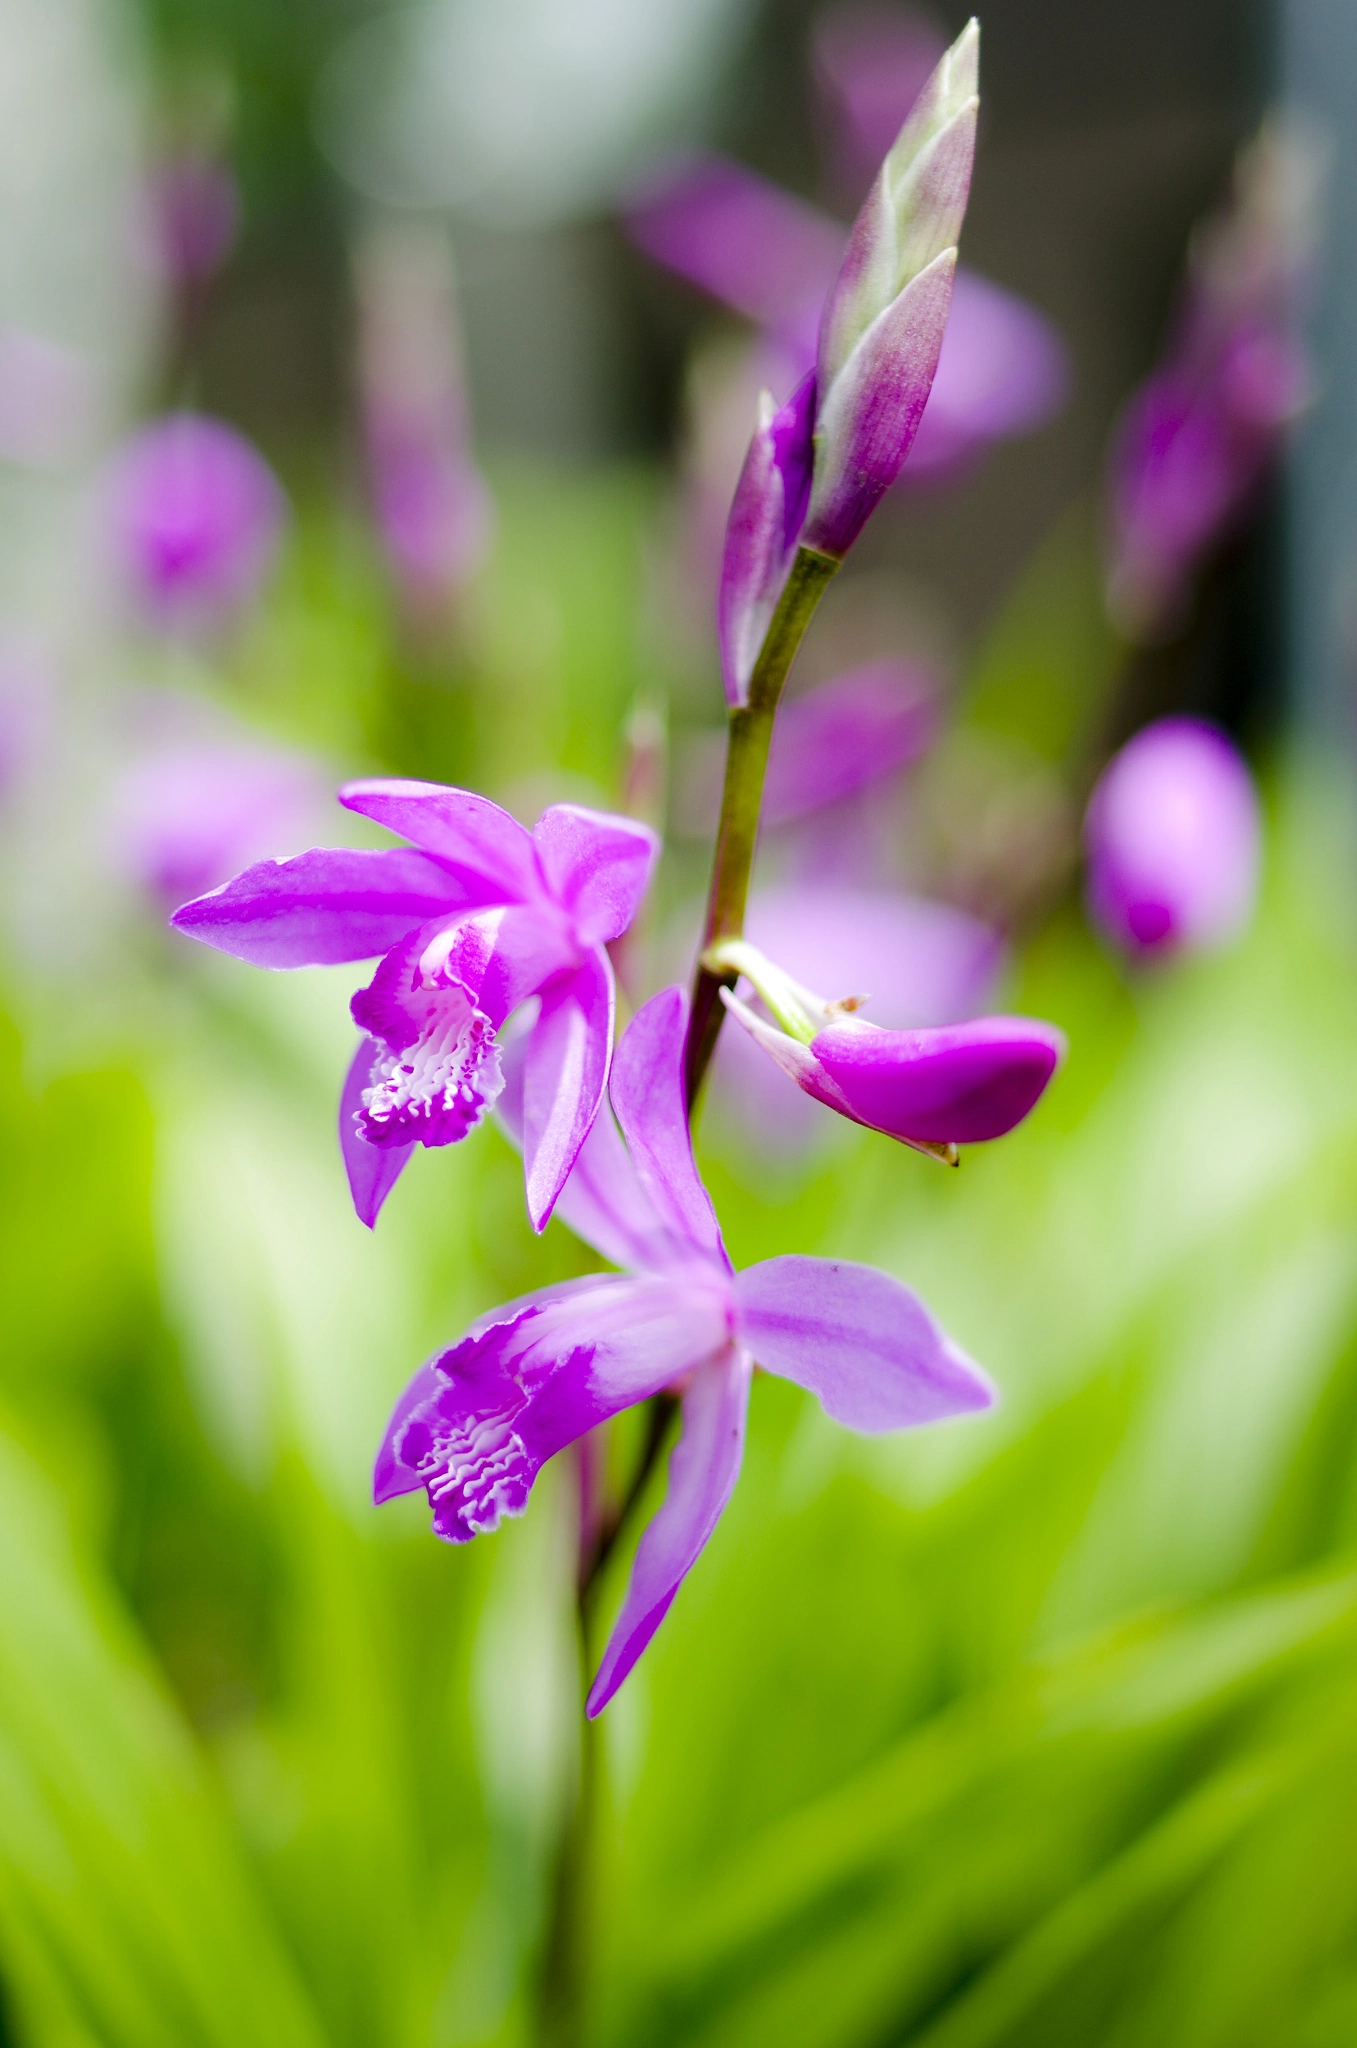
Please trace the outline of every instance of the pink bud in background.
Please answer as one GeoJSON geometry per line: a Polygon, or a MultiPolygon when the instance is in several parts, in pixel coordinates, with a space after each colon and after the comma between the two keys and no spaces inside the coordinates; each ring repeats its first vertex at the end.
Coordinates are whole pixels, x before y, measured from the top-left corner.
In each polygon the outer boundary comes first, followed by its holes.
{"type": "Polygon", "coordinates": [[[405,603],[413,614],[429,617],[446,610],[484,558],[491,534],[492,510],[488,490],[473,458],[454,276],[446,236],[432,227],[403,223],[371,228],[356,256],[361,401],[373,510],[383,548],[405,603]]]}
{"type": "Polygon", "coordinates": [[[285,499],[273,472],[249,442],[224,422],[188,412],[161,417],[136,433],[115,457],[107,477],[103,505],[113,563],[137,606],[163,630],[195,634],[222,629],[258,598],[276,557],[286,514],[285,499]]]}
{"type": "Polygon", "coordinates": [[[1249,769],[1227,736],[1212,725],[1192,718],[1169,718],[1143,729],[1109,764],[1095,789],[1085,820],[1089,910],[1104,935],[1128,957],[1147,958],[1220,945],[1239,933],[1249,920],[1257,889],[1261,833],[1258,802],[1249,769]]]}
{"type": "Polygon", "coordinates": [[[160,272],[177,288],[190,288],[202,283],[218,269],[230,251],[239,229],[240,203],[238,184],[229,166],[213,156],[186,151],[163,159],[149,170],[146,187],[146,224],[151,256],[160,272]]]}

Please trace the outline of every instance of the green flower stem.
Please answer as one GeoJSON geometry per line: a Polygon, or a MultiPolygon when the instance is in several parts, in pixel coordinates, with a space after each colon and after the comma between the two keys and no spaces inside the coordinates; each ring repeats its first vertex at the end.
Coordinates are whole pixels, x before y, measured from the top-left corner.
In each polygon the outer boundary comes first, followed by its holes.
{"type": "MultiPolygon", "coordinates": [[[[767,761],[775,714],[785,679],[812,616],[841,559],[800,547],[753,670],[747,704],[730,712],[724,789],[701,952],[718,942],[741,937],[759,825],[767,761]]],[[[733,988],[738,977],[734,969],[717,972],[699,962],[693,990],[685,1080],[690,1116],[726,1014],[720,999],[721,987],[733,988]]]]}

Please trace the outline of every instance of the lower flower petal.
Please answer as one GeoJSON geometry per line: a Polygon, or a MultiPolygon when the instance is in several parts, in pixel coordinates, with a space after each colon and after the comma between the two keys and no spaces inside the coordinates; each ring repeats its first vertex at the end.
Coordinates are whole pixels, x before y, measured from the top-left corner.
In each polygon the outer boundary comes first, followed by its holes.
{"type": "Polygon", "coordinates": [[[991,1406],[995,1392],[984,1374],[946,1336],[914,1293],[894,1277],[860,1264],[790,1254],[764,1261],[735,1275],[739,1339],[763,1368],[815,1392],[831,1418],[862,1432],[875,1433],[938,1420],[991,1406]]]}
{"type": "Polygon", "coordinates": [[[422,1369],[398,1403],[379,1453],[374,1479],[378,1500],[424,1485],[428,1491],[436,1533],[451,1541],[465,1541],[522,1512],[536,1474],[550,1457],[607,1418],[660,1390],[728,1347],[731,1316],[729,1288],[668,1279],[597,1276],[530,1296],[481,1320],[461,1342],[422,1369]]]}
{"type": "Polygon", "coordinates": [[[666,1498],[640,1540],[627,1594],[587,1700],[586,1710],[591,1719],[603,1710],[634,1667],[666,1615],[682,1581],[707,1543],[731,1494],[742,1460],[751,1363],[746,1354],[731,1347],[722,1357],[708,1361],[693,1373],[682,1400],[683,1431],[670,1459],[666,1498]]]}
{"type": "Polygon", "coordinates": [[[1064,1052],[1063,1034],[1049,1025],[1027,1018],[991,1017],[964,1024],[916,1032],[884,1030],[850,1018],[817,1034],[810,1048],[820,1069],[847,1105],[847,1113],[874,1128],[901,1139],[960,1144],[994,1139],[1007,1133],[1033,1109],[1054,1073],[1064,1052]]]}
{"type": "Polygon", "coordinates": [[[534,1229],[543,1230],[598,1112],[607,1082],[612,1037],[614,1001],[612,972],[605,952],[596,947],[573,973],[560,976],[543,990],[539,1015],[531,1030],[525,1054],[522,1123],[527,1205],[534,1229]]]}
{"type": "Polygon", "coordinates": [[[360,1043],[346,1076],[339,1110],[339,1141],[355,1210],[360,1220],[372,1229],[380,1209],[414,1151],[414,1141],[403,1144],[374,1145],[360,1133],[364,1093],[369,1087],[372,1070],[381,1050],[377,1041],[366,1035],[360,1043]]]}

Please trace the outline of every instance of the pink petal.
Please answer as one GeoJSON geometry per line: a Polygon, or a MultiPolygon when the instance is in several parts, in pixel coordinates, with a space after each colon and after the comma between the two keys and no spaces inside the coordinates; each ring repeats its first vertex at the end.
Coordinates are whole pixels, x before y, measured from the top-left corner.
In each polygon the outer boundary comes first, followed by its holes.
{"type": "Polygon", "coordinates": [[[931,746],[939,725],[937,680],[918,664],[886,658],[860,665],[783,705],[773,734],[762,818],[768,826],[785,823],[851,796],[878,779],[892,775],[931,746]]]}
{"type": "Polygon", "coordinates": [[[564,803],[547,808],[531,833],[551,895],[571,916],[581,944],[606,943],[620,936],[630,926],[644,897],[659,851],[660,841],[652,829],[636,820],[564,803]]]}
{"type": "Polygon", "coordinates": [[[734,1279],[739,1337],[759,1365],[816,1393],[831,1418],[859,1431],[874,1433],[925,1423],[991,1406],[996,1395],[987,1378],[947,1338],[912,1291],[887,1274],[860,1264],[789,1255],[770,1259],[740,1272],[734,1279]]]}
{"type": "Polygon", "coordinates": [[[406,847],[376,850],[314,849],[288,860],[259,862],[220,888],[181,907],[170,921],[179,930],[251,964],[277,968],[340,963],[385,953],[415,927],[465,904],[466,892],[450,872],[425,854],[406,847]]]}
{"type": "Polygon", "coordinates": [[[523,1127],[527,1207],[535,1230],[544,1229],[602,1102],[607,1082],[614,1013],[613,976],[607,957],[600,948],[589,954],[573,974],[560,976],[543,990],[540,1011],[529,1037],[524,1066],[523,1127]]]}
{"type": "Polygon", "coordinates": [[[694,1370],[684,1395],[682,1436],[670,1457],[666,1498],[641,1538],[624,1604],[589,1694],[586,1709],[591,1719],[603,1710],[634,1667],[668,1611],[682,1581],[708,1541],[731,1494],[741,1465],[751,1368],[748,1356],[732,1349],[694,1370]]]}
{"type": "Polygon", "coordinates": [[[368,1085],[373,1063],[380,1049],[374,1038],[364,1035],[350,1065],[341,1095],[338,1127],[340,1147],[357,1216],[368,1228],[373,1228],[381,1208],[416,1147],[413,1142],[402,1146],[375,1146],[359,1135],[357,1122],[363,1091],[368,1085]]]}
{"type": "Polygon", "coordinates": [[[657,994],[635,1015],[614,1055],[610,1092],[639,1180],[667,1229],[705,1258],[715,1258],[728,1271],[729,1264],[712,1204],[694,1163],[684,1095],[682,1072],[688,1020],[687,996],[674,986],[657,994]]]}
{"type": "Polygon", "coordinates": [[[1034,1108],[1063,1056],[1064,1038],[1054,1027],[1028,1018],[991,1017],[933,1030],[889,1032],[850,1018],[817,1034],[809,1050],[855,1119],[889,1135],[932,1143],[973,1143],[1001,1137],[1013,1128],[1034,1108]]]}
{"type": "Polygon", "coordinates": [[[524,826],[486,798],[450,786],[404,779],[373,779],[349,783],[340,790],[339,799],[346,807],[367,816],[449,864],[465,886],[468,901],[483,903],[534,900],[541,892],[531,836],[524,826]]]}

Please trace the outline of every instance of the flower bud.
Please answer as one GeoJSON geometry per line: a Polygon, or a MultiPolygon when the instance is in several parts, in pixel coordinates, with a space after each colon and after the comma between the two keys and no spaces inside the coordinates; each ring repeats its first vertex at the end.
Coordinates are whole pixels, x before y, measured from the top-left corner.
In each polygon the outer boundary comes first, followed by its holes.
{"type": "Polygon", "coordinates": [[[913,441],[933,381],[950,304],[957,242],[969,192],[976,131],[979,30],[973,20],[935,70],[889,153],[851,232],[843,262],[823,311],[818,347],[814,478],[803,544],[828,555],[843,555],[899,471],[913,441]]]}
{"type": "Polygon", "coordinates": [[[1122,953],[1143,958],[1220,945],[1244,928],[1252,909],[1257,885],[1260,833],[1258,803],[1249,770],[1227,737],[1211,725],[1191,718],[1166,718],[1143,730],[1112,760],[1095,789],[1085,820],[1089,910],[1102,932],[1122,953]]]}
{"type": "Polygon", "coordinates": [[[1002,1137],[1023,1120],[1039,1100],[1064,1054],[1064,1036],[1051,1025],[1025,1018],[989,1017],[930,1030],[886,1030],[852,1014],[866,998],[828,1002],[804,989],[746,942],[727,940],[703,957],[714,968],[739,968],[778,1022],[770,1025],[726,989],[721,994],[731,1014],[806,1093],[854,1121],[955,1165],[958,1145],[1002,1137]]]}
{"type": "Polygon", "coordinates": [[[759,419],[733,498],[724,546],[718,604],[718,625],[723,675],[728,700],[733,707],[746,703],[752,670],[794,558],[809,493],[814,380],[808,376],[782,408],[776,409],[768,392],[761,396],[759,419]]]}

